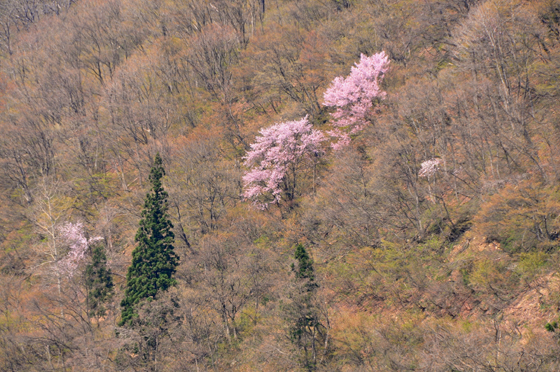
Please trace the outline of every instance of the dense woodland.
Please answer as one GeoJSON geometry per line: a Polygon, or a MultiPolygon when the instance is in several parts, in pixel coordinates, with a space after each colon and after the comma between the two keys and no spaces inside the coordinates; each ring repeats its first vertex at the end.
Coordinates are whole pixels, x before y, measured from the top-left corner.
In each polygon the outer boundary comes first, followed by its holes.
{"type": "Polygon", "coordinates": [[[0,371],[560,371],[560,68],[560,0],[1,0],[0,15],[0,371]],[[127,302],[133,250],[145,239],[142,235],[156,172],[167,194],[166,211],[174,248],[168,270],[174,278],[159,290],[127,302]],[[332,92],[356,77],[362,62],[387,57],[374,74],[375,92],[358,97],[361,115],[346,117],[353,104],[332,92]],[[275,145],[293,147],[283,160],[271,160],[258,151],[275,145]],[[292,144],[281,132],[289,127],[295,133],[292,144]]]}

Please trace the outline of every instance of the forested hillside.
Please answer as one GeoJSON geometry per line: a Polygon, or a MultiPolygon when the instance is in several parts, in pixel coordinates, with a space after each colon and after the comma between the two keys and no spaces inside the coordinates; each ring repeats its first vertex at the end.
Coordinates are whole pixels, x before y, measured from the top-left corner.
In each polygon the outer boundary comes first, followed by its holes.
{"type": "Polygon", "coordinates": [[[37,0],[1,0],[0,11],[0,371],[560,371],[560,0],[37,0]]]}

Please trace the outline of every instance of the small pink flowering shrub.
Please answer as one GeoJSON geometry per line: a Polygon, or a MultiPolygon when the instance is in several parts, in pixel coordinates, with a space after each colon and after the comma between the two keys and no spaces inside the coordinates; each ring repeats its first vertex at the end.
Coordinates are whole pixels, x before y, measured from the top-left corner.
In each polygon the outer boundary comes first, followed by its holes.
{"type": "Polygon", "coordinates": [[[314,165],[316,158],[322,155],[321,142],[325,140],[325,136],[320,131],[313,129],[306,117],[298,121],[279,123],[267,128],[260,130],[260,134],[245,157],[244,165],[250,168],[243,178],[244,188],[243,198],[250,200],[260,209],[266,209],[270,203],[279,203],[284,197],[288,200],[294,200],[301,171],[314,165]]]}

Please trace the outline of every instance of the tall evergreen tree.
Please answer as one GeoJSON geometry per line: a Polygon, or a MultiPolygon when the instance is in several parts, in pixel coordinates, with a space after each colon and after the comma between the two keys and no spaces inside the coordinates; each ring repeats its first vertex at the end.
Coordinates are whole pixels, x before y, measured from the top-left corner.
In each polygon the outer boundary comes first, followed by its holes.
{"type": "Polygon", "coordinates": [[[174,235],[172,231],[173,226],[167,214],[168,206],[167,199],[168,195],[162,186],[161,180],[165,173],[162,164],[162,160],[158,152],[155,158],[150,174],[149,179],[152,185],[151,191],[147,194],[138,231],[134,239],[138,244],[133,253],[133,259],[127,274],[127,286],[124,298],[121,303],[122,311],[120,325],[130,324],[133,319],[138,316],[134,306],[144,299],[155,297],[159,291],[164,291],[177,282],[173,278],[179,259],[173,249],[174,235]]]}
{"type": "Polygon", "coordinates": [[[110,300],[113,295],[113,288],[114,286],[111,275],[111,270],[107,266],[107,261],[103,245],[99,244],[93,248],[91,261],[86,267],[85,275],[86,285],[88,292],[88,309],[90,316],[99,318],[105,315],[106,311],[104,304],[110,300]]]}
{"type": "Polygon", "coordinates": [[[289,333],[289,337],[294,344],[300,351],[300,364],[308,371],[315,371],[317,368],[318,353],[320,352],[324,355],[328,355],[328,347],[326,342],[326,329],[320,320],[320,312],[317,306],[316,295],[316,291],[319,286],[315,282],[315,276],[314,272],[313,261],[305,248],[301,243],[296,246],[294,258],[297,262],[291,266],[292,270],[295,274],[296,282],[295,290],[292,294],[292,304],[286,308],[287,319],[290,324],[289,333]]]}

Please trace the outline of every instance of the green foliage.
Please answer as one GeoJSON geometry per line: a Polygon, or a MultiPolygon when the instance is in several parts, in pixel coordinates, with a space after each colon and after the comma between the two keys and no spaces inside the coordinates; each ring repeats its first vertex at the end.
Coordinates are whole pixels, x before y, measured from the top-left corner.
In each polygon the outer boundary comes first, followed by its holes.
{"type": "Polygon", "coordinates": [[[560,341],[560,326],[559,321],[560,323],[560,318],[559,318],[556,320],[551,322],[547,322],[544,327],[547,331],[553,333],[556,339],[560,341]]]}
{"type": "Polygon", "coordinates": [[[521,253],[518,257],[519,261],[517,265],[516,271],[523,277],[533,278],[542,271],[543,268],[546,267],[548,260],[548,255],[543,252],[531,252],[527,253],[521,253]]]}
{"type": "Polygon", "coordinates": [[[107,266],[107,261],[103,245],[98,245],[93,249],[91,262],[86,266],[85,275],[86,286],[88,290],[88,308],[90,316],[97,317],[101,317],[105,315],[106,311],[104,304],[110,301],[114,293],[113,289],[114,287],[111,270],[107,266]]]}
{"type": "Polygon", "coordinates": [[[551,322],[553,323],[546,323],[545,325],[545,329],[550,332],[555,332],[558,328],[558,322],[556,321],[551,322]]]}
{"type": "Polygon", "coordinates": [[[122,309],[122,316],[119,325],[129,324],[133,318],[138,316],[134,308],[142,299],[155,298],[159,291],[164,291],[177,282],[173,278],[179,259],[173,249],[174,235],[172,231],[173,226],[167,212],[168,208],[167,193],[162,186],[161,180],[165,173],[162,164],[162,160],[158,152],[154,160],[154,165],[151,170],[149,179],[152,184],[152,190],[146,197],[139,228],[135,238],[138,245],[133,252],[133,260],[127,274],[127,286],[124,298],[121,303],[122,309]]]}
{"type": "Polygon", "coordinates": [[[479,231],[490,240],[500,241],[504,250],[510,253],[517,253],[538,250],[548,252],[557,247],[560,228],[560,193],[556,187],[551,187],[524,181],[516,185],[508,185],[490,198],[482,207],[480,212],[476,219],[479,231]]]}

